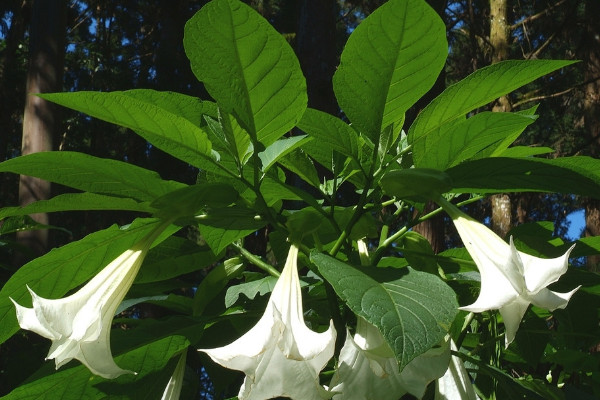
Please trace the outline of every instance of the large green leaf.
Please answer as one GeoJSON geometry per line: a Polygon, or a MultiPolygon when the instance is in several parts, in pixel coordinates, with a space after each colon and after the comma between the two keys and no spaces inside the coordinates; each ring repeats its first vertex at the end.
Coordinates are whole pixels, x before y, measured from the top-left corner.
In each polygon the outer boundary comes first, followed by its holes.
{"type": "Polygon", "coordinates": [[[0,292],[0,344],[7,339],[19,329],[14,306],[9,298],[24,306],[29,306],[31,302],[31,296],[27,289],[27,285],[41,296],[47,298],[60,298],[70,290],[82,284],[113,260],[120,254],[158,226],[160,221],[156,219],[141,219],[125,228],[114,226],[104,230],[93,233],[80,240],[55,249],[21,267],[6,283],[0,292]]]}
{"type": "Polygon", "coordinates": [[[56,196],[48,200],[43,200],[35,202],[23,207],[7,207],[0,209],[0,219],[10,216],[28,215],[36,213],[41,213],[56,212],[74,210],[120,210],[144,212],[151,212],[155,210],[146,203],[141,203],[129,198],[116,197],[92,193],[85,192],[83,193],[68,193],[56,196]]]}
{"type": "Polygon", "coordinates": [[[319,146],[326,147],[331,150],[335,150],[348,157],[359,160],[358,135],[356,131],[342,120],[324,112],[308,107],[298,124],[298,127],[312,137],[318,142],[319,146]]]}
{"type": "Polygon", "coordinates": [[[334,89],[339,105],[354,125],[374,142],[385,127],[402,119],[406,110],[431,88],[443,66],[448,52],[445,25],[439,16],[424,0],[392,0],[381,6],[362,22],[351,35],[342,53],[340,64],[333,78],[334,89]]]}
{"type": "MultiPolygon", "coordinates": [[[[142,98],[140,91],[133,94],[126,92],[81,92],[44,94],[38,95],[45,99],[72,109],[83,112],[96,118],[132,129],[141,136],[158,148],[182,160],[200,168],[198,158],[211,158],[211,143],[208,139],[205,131],[187,118],[176,113],[173,103],[164,104],[155,100],[155,91],[147,101],[142,98]]],[[[209,107],[208,111],[212,112],[209,107]]]]}
{"type": "Polygon", "coordinates": [[[449,87],[422,110],[411,126],[408,133],[408,142],[413,145],[413,155],[420,160],[430,146],[427,141],[438,136],[441,128],[464,116],[471,111],[492,101],[534,80],[555,70],[573,63],[573,61],[545,60],[510,60],[497,63],[478,70],[459,82],[449,87]]]}
{"type": "Polygon", "coordinates": [[[395,269],[355,268],[339,260],[321,253],[313,252],[310,257],[321,273],[352,311],[378,327],[396,355],[401,369],[413,359],[440,342],[447,332],[458,311],[458,306],[454,291],[433,274],[416,271],[411,268],[395,269]]]}
{"type": "Polygon", "coordinates": [[[134,89],[117,93],[128,96],[143,102],[152,104],[173,114],[187,119],[193,124],[197,126],[206,125],[203,117],[205,115],[216,118],[218,113],[216,103],[199,99],[199,98],[175,92],[167,91],[159,91],[148,89],[134,89]]]}
{"type": "Polygon", "coordinates": [[[215,0],[205,5],[185,26],[184,47],[193,71],[222,109],[236,117],[243,128],[266,147],[271,144],[294,126],[302,115],[307,104],[306,85],[299,63],[293,51],[287,42],[269,23],[250,7],[237,0],[215,0]]]}
{"type": "Polygon", "coordinates": [[[453,183],[453,191],[460,193],[488,193],[533,191],[552,192],[576,194],[600,198],[600,160],[582,156],[551,159],[531,158],[517,158],[499,157],[468,161],[451,168],[446,171],[451,176],[453,183]]]}
{"type": "Polygon", "coordinates": [[[413,162],[416,167],[433,168],[442,170],[450,167],[472,158],[482,158],[486,155],[492,155],[496,149],[503,145],[507,146],[515,140],[527,126],[536,120],[530,116],[526,116],[514,113],[488,112],[483,112],[459,123],[449,124],[431,133],[426,141],[422,151],[413,153],[413,162]]]}
{"type": "Polygon", "coordinates": [[[171,191],[186,186],[180,182],[162,180],[157,173],[134,165],[119,161],[94,157],[82,153],[61,151],[59,152],[40,152],[11,159],[0,163],[0,172],[9,172],[32,176],[81,190],[101,194],[132,198],[141,201],[150,201],[171,191]]]}

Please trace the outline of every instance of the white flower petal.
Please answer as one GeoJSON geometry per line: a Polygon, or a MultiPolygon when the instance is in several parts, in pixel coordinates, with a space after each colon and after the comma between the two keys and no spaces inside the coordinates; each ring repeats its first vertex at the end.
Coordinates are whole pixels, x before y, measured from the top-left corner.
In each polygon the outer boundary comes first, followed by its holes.
{"type": "Polygon", "coordinates": [[[514,339],[522,318],[524,315],[529,305],[529,301],[525,300],[522,298],[517,298],[516,300],[508,303],[499,309],[501,315],[503,319],[505,327],[505,345],[507,348],[514,339]]]}
{"type": "Polygon", "coordinates": [[[132,371],[121,369],[113,360],[110,348],[110,330],[115,311],[130,287],[144,258],[152,243],[168,224],[166,221],[130,249],[126,251],[110,263],[76,293],[61,299],[46,299],[39,296],[28,287],[32,297],[33,308],[23,307],[15,303],[19,325],[24,329],[30,330],[53,341],[46,359],[54,359],[57,369],[73,359],[78,359],[95,374],[110,379],[132,371]]]}
{"type": "Polygon", "coordinates": [[[551,311],[558,309],[564,309],[567,305],[571,297],[581,286],[579,286],[567,293],[554,292],[546,288],[544,288],[536,294],[531,297],[531,302],[535,305],[539,307],[547,309],[551,311]]]}
{"type": "MultiPolygon", "coordinates": [[[[466,370],[463,362],[458,356],[452,356],[447,370],[443,376],[436,381],[436,385],[435,400],[477,400],[478,398],[475,393],[471,379],[466,370]]],[[[453,341],[451,339],[451,350],[458,351],[453,341]]]]}
{"type": "Polygon", "coordinates": [[[414,359],[400,372],[398,368],[398,363],[393,352],[377,328],[358,316],[356,333],[353,339],[347,332],[346,340],[339,357],[338,367],[332,379],[330,392],[334,394],[333,400],[395,400],[408,393],[419,398],[423,396],[429,383],[443,375],[447,369],[450,357],[450,349],[448,344],[445,340],[442,347],[433,348],[414,359]]]}
{"type": "Polygon", "coordinates": [[[209,355],[214,361],[227,368],[239,370],[245,373],[246,377],[238,395],[239,400],[266,399],[281,396],[297,399],[316,400],[331,397],[319,383],[319,373],[333,355],[334,351],[336,333],[332,321],[327,332],[318,333],[311,331],[305,324],[303,316],[301,291],[297,269],[298,248],[292,244],[284,268],[274,288],[263,316],[251,330],[229,345],[213,349],[198,349],[209,355]]]}
{"type": "Polygon", "coordinates": [[[459,308],[473,312],[482,312],[486,310],[499,309],[506,327],[506,347],[510,344],[516,335],[520,322],[530,303],[551,310],[566,307],[568,300],[577,289],[565,294],[548,291],[545,287],[558,280],[560,276],[566,272],[568,267],[568,258],[573,246],[563,256],[552,259],[541,259],[516,250],[511,236],[509,245],[487,227],[464,214],[456,207],[441,197],[439,202],[452,218],[459,234],[480,272],[481,278],[481,288],[479,296],[475,303],[459,308]]]}
{"type": "Polygon", "coordinates": [[[186,361],[187,355],[187,350],[184,350],[180,358],[160,400],[179,400],[183,382],[185,372],[186,361]]]}
{"type": "Polygon", "coordinates": [[[575,245],[568,249],[564,255],[556,258],[548,259],[543,259],[519,252],[520,257],[523,263],[524,273],[527,291],[534,294],[551,284],[557,281],[563,274],[567,272],[568,266],[568,258],[575,245]]]}
{"type": "Polygon", "coordinates": [[[383,357],[362,348],[357,344],[357,338],[352,338],[351,333],[347,332],[345,343],[340,353],[337,369],[331,381],[330,392],[334,394],[333,400],[395,400],[407,393],[399,378],[398,364],[392,353],[392,357],[383,357]]]}

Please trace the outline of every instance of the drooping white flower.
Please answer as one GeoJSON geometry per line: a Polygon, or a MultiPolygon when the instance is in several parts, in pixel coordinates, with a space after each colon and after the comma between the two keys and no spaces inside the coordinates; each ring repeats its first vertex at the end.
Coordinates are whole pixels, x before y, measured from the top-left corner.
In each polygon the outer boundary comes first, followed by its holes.
{"type": "MultiPolygon", "coordinates": [[[[462,360],[458,357],[453,355],[447,370],[445,374],[436,381],[435,400],[477,400],[479,399],[474,390],[473,385],[462,360]]],[[[450,349],[457,352],[456,344],[450,339],[450,349]]]]}
{"type": "Polygon", "coordinates": [[[79,360],[93,373],[108,379],[116,378],[121,375],[135,372],[122,369],[114,362],[110,347],[110,333],[112,321],[116,310],[131,286],[147,252],[155,239],[168,224],[161,224],[160,226],[110,263],[76,293],[61,299],[46,299],[39,296],[28,287],[33,301],[33,308],[23,307],[11,299],[15,305],[18,321],[21,328],[32,331],[53,341],[46,359],[55,359],[56,370],[73,359],[79,360]]]}
{"type": "Polygon", "coordinates": [[[162,395],[161,400],[178,400],[182,389],[185,372],[186,361],[187,355],[187,350],[184,350],[180,357],[173,373],[162,395]]]}
{"type": "Polygon", "coordinates": [[[423,396],[429,383],[443,375],[448,367],[450,355],[450,348],[445,340],[441,347],[433,348],[409,362],[402,371],[399,371],[398,363],[392,350],[376,327],[358,316],[356,332],[354,338],[348,333],[338,361],[338,367],[331,381],[331,391],[334,395],[332,400],[396,400],[408,392],[419,399],[423,396]]]}
{"type": "Polygon", "coordinates": [[[481,287],[479,297],[473,304],[459,308],[467,311],[476,312],[498,309],[503,318],[506,330],[505,339],[506,348],[514,339],[521,320],[530,304],[552,311],[559,308],[565,308],[569,300],[579,287],[567,293],[561,293],[548,290],[547,286],[556,281],[567,271],[569,255],[574,246],[569,249],[563,256],[551,259],[542,259],[516,250],[512,238],[509,244],[484,225],[463,213],[453,205],[443,199],[439,199],[440,204],[451,217],[464,244],[478,268],[481,276],[481,287]]]}
{"type": "Polygon", "coordinates": [[[309,329],[304,323],[300,283],[297,270],[298,247],[291,245],[286,263],[269,299],[265,312],[257,324],[241,337],[227,346],[211,349],[198,349],[207,354],[217,363],[227,368],[242,371],[246,376],[238,395],[239,400],[258,400],[282,396],[298,400],[309,400],[327,398],[328,394],[319,383],[319,374],[334,353],[336,332],[331,321],[327,332],[318,333],[309,329]]]}

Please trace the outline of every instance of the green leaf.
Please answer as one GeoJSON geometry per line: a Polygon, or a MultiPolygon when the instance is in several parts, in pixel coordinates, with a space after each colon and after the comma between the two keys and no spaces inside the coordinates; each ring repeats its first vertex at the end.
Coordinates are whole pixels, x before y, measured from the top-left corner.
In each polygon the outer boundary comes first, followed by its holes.
{"type": "Polygon", "coordinates": [[[202,281],[198,287],[194,298],[193,313],[195,315],[201,315],[209,303],[226,287],[230,280],[237,278],[242,272],[244,268],[244,263],[240,257],[235,257],[227,260],[210,271],[210,272],[202,281]]]}
{"type": "Polygon", "coordinates": [[[534,122],[535,118],[514,113],[482,112],[462,122],[447,125],[431,133],[421,149],[413,154],[413,159],[415,167],[423,167],[441,169],[446,169],[467,160],[475,158],[484,158],[494,155],[497,150],[503,151],[519,136],[528,125],[534,122]]]}
{"type": "Polygon", "coordinates": [[[416,271],[411,268],[395,269],[355,268],[341,261],[321,253],[313,252],[310,260],[315,263],[321,273],[352,311],[378,327],[395,354],[400,364],[400,370],[413,359],[439,343],[448,331],[452,322],[458,311],[458,306],[454,291],[433,274],[416,271]]]}
{"type": "Polygon", "coordinates": [[[275,163],[280,159],[302,145],[308,140],[306,135],[298,135],[300,136],[295,136],[278,140],[266,148],[263,152],[259,153],[259,157],[262,163],[262,170],[265,172],[275,163]]]}
{"type": "MultiPolygon", "coordinates": [[[[158,399],[164,390],[174,367],[170,361],[172,357],[185,350],[203,331],[204,324],[187,318],[176,317],[160,321],[146,320],[140,323],[139,327],[122,332],[118,329],[113,330],[111,335],[116,348],[115,354],[124,353],[115,357],[116,363],[124,368],[136,371],[138,375],[123,375],[111,381],[94,375],[83,365],[74,363],[55,372],[53,362],[49,362],[30,379],[2,399],[7,400],[28,400],[48,398],[61,400],[104,399],[108,398],[121,400],[136,399],[158,399]]],[[[129,320],[130,326],[135,324],[136,320],[129,320]]]]}
{"type": "Polygon", "coordinates": [[[462,193],[488,193],[533,191],[577,194],[596,198],[600,198],[600,160],[582,156],[551,159],[531,158],[511,158],[499,157],[468,161],[451,168],[446,171],[453,181],[453,192],[462,193]]]}
{"type": "Polygon", "coordinates": [[[237,302],[241,294],[245,295],[248,299],[253,300],[257,294],[262,295],[272,292],[278,278],[272,276],[268,276],[263,278],[244,283],[239,284],[228,288],[225,297],[225,306],[230,307],[237,302]]]}
{"type": "Polygon", "coordinates": [[[200,126],[205,125],[204,116],[209,116],[217,119],[217,107],[216,103],[209,101],[205,101],[195,97],[175,92],[167,91],[159,91],[148,89],[136,89],[124,91],[119,93],[133,98],[143,102],[150,103],[171,113],[185,118],[195,125],[200,126]]]}
{"type": "Polygon", "coordinates": [[[380,183],[385,192],[398,198],[421,202],[437,199],[440,195],[451,190],[452,186],[452,180],[448,174],[442,171],[428,168],[411,168],[407,169],[392,170],[386,173],[382,178],[380,183]]]}
{"type": "Polygon", "coordinates": [[[61,227],[50,225],[40,223],[36,221],[28,215],[20,215],[22,216],[11,217],[4,219],[0,227],[0,236],[21,231],[43,230],[52,229],[60,230],[68,234],[73,234],[70,231],[61,227]]]}
{"type": "Polygon", "coordinates": [[[155,210],[146,203],[141,203],[129,198],[125,198],[109,196],[86,192],[84,193],[68,193],[56,196],[48,200],[42,200],[35,202],[23,207],[8,207],[0,209],[0,220],[9,216],[29,215],[36,213],[41,213],[56,212],[73,210],[120,210],[144,212],[151,212],[155,210]]]}
{"type": "Polygon", "coordinates": [[[229,184],[216,182],[209,183],[200,183],[181,188],[168,193],[152,202],[150,205],[158,210],[156,215],[164,219],[179,217],[190,217],[205,207],[210,207],[227,206],[233,203],[239,196],[238,192],[229,184]]]}
{"type": "Polygon", "coordinates": [[[513,146],[515,147],[510,147],[501,152],[498,156],[505,157],[527,157],[544,154],[553,153],[554,149],[547,147],[539,147],[517,146],[513,146]]]}
{"type": "Polygon", "coordinates": [[[152,98],[148,101],[140,100],[139,93],[132,96],[124,92],[81,92],[44,94],[39,96],[45,99],[72,109],[83,112],[93,117],[131,129],[158,148],[182,160],[199,167],[198,158],[211,158],[211,144],[205,131],[184,117],[152,103],[152,98]]]}
{"type": "Polygon", "coordinates": [[[299,176],[303,180],[318,189],[321,183],[319,176],[312,161],[302,149],[296,149],[278,160],[281,165],[299,176]]]}
{"type": "Polygon", "coordinates": [[[207,246],[200,246],[189,240],[177,237],[169,237],[150,251],[145,260],[143,266],[138,273],[133,284],[150,283],[169,279],[205,268],[216,261],[217,257],[207,246]]]}
{"type": "Polygon", "coordinates": [[[571,64],[575,61],[541,60],[510,60],[501,62],[479,69],[464,79],[446,89],[419,113],[409,130],[408,135],[409,144],[413,145],[413,154],[418,158],[424,157],[430,138],[437,137],[438,131],[447,125],[460,118],[464,118],[467,113],[492,101],[534,80],[555,70],[571,64]]]}
{"type": "Polygon", "coordinates": [[[298,124],[298,128],[305,132],[317,142],[320,146],[337,151],[346,156],[358,161],[359,160],[358,135],[356,131],[342,120],[324,112],[308,107],[298,124]]]}
{"type": "Polygon", "coordinates": [[[445,25],[436,12],[422,0],[392,0],[381,6],[360,24],[350,36],[341,56],[340,64],[333,78],[334,90],[340,106],[353,124],[375,144],[382,129],[393,123],[401,120],[408,109],[433,86],[439,73],[443,67],[448,51],[445,25]]]}
{"type": "Polygon", "coordinates": [[[271,144],[296,125],[307,105],[306,84],[298,61],[293,51],[285,39],[269,23],[250,7],[236,0],[214,0],[206,5],[188,21],[185,27],[184,46],[193,71],[197,78],[204,83],[207,90],[223,110],[235,116],[243,128],[266,147],[271,144]]]}
{"type": "Polygon", "coordinates": [[[0,163],[0,172],[9,172],[37,177],[49,181],[72,187],[79,190],[108,195],[131,198],[140,201],[151,201],[171,191],[186,186],[180,182],[162,180],[157,173],[134,165],[119,161],[94,157],[86,154],[75,152],[59,151],[55,152],[39,152],[11,159],[0,163]]]}
{"type": "Polygon", "coordinates": [[[428,240],[417,232],[413,231],[407,231],[400,241],[402,248],[399,250],[405,254],[404,255],[410,266],[418,270],[434,274],[437,274],[438,267],[434,252],[428,240]]]}
{"type": "Polygon", "coordinates": [[[15,309],[9,297],[25,307],[31,304],[31,296],[27,290],[26,285],[32,289],[39,295],[46,298],[59,298],[63,296],[70,290],[82,284],[112,261],[120,254],[142,238],[158,225],[161,221],[154,219],[138,219],[128,227],[122,228],[115,226],[91,234],[80,240],[52,250],[48,253],[28,263],[19,269],[6,283],[0,292],[0,344],[11,336],[19,329],[17,322],[15,309]]]}
{"type": "Polygon", "coordinates": [[[229,207],[210,210],[210,213],[197,217],[197,221],[200,228],[200,232],[215,254],[219,254],[228,245],[234,241],[254,232],[267,224],[265,220],[257,217],[257,214],[253,210],[240,207],[229,207]]]}
{"type": "Polygon", "coordinates": [[[245,165],[248,160],[253,153],[253,150],[251,138],[247,131],[238,123],[234,116],[226,113],[220,113],[219,118],[225,139],[229,145],[229,149],[231,153],[240,165],[245,165]]]}

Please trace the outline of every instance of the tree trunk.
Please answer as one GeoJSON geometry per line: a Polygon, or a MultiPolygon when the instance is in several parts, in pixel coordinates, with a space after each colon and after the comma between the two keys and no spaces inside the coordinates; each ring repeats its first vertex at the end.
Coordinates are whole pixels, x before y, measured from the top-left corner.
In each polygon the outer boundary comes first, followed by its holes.
{"type": "Polygon", "coordinates": [[[7,159],[9,153],[8,148],[9,138],[15,130],[14,116],[15,105],[14,97],[19,91],[16,87],[21,82],[17,72],[18,68],[17,63],[18,46],[23,42],[26,21],[25,20],[27,12],[25,3],[19,5],[15,3],[10,21],[10,27],[4,41],[5,47],[0,58],[0,133],[0,161],[7,159]]]}
{"type": "MultiPolygon", "coordinates": [[[[33,4],[31,25],[29,38],[30,42],[30,57],[27,78],[27,95],[23,120],[22,155],[53,150],[53,131],[55,127],[55,107],[50,103],[34,95],[36,93],[44,93],[60,91],[62,87],[66,25],[66,0],[35,0],[33,4]]],[[[50,183],[37,178],[21,175],[19,187],[19,206],[24,206],[36,201],[50,198],[50,183]]],[[[47,250],[48,236],[47,230],[22,231],[16,236],[20,244],[30,247],[35,255],[43,254],[47,250]]],[[[48,214],[36,214],[31,217],[38,222],[44,224],[48,223],[48,214]]]]}
{"type": "MultiPolygon", "coordinates": [[[[590,82],[584,87],[584,128],[590,140],[589,154],[593,157],[598,157],[600,153],[600,33],[600,26],[597,21],[600,10],[600,1],[586,1],[585,6],[585,32],[582,45],[583,52],[582,57],[584,68],[584,81],[590,82]]],[[[596,199],[586,199],[585,204],[585,219],[586,225],[585,236],[600,236],[600,201],[596,199]]],[[[600,255],[587,257],[587,266],[589,270],[600,272],[600,255]]]]}
{"type": "MultiPolygon", "coordinates": [[[[508,8],[508,0],[490,0],[490,42],[493,48],[492,59],[492,63],[500,62],[508,58],[509,39],[508,8]]],[[[512,226],[512,210],[510,197],[506,194],[497,194],[490,197],[492,214],[492,228],[500,237],[506,237],[512,226]]],[[[493,107],[492,111],[501,112],[507,112],[512,109],[507,96],[502,96],[493,107]]]]}

